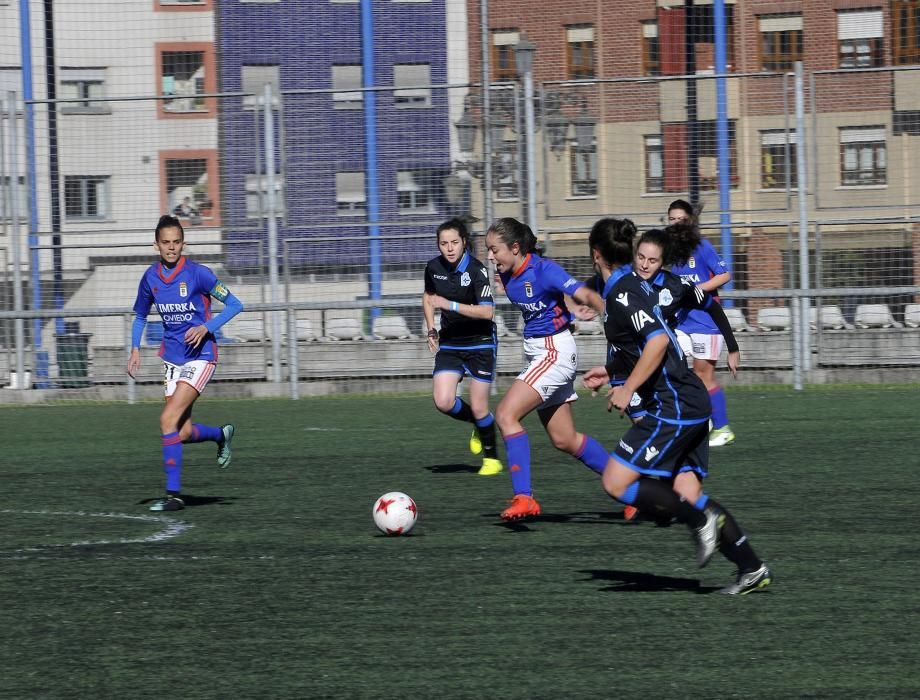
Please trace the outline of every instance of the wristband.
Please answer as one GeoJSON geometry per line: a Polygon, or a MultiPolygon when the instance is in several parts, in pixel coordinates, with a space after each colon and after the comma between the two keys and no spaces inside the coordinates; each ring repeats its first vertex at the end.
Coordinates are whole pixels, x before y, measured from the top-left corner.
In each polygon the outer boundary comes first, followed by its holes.
{"type": "Polygon", "coordinates": [[[450,310],[456,312],[460,311],[459,310],[459,303],[453,300],[450,304],[450,310]]]}
{"type": "Polygon", "coordinates": [[[427,332],[427,337],[433,339],[438,339],[439,335],[437,330],[436,329],[432,329],[427,332]]]}

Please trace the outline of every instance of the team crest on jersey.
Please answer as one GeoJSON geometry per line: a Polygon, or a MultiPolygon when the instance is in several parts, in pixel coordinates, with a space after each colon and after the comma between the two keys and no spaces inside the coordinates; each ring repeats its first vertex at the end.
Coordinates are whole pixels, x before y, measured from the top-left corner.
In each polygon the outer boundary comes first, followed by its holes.
{"type": "Polygon", "coordinates": [[[463,272],[460,279],[460,283],[461,287],[466,287],[470,285],[471,281],[470,276],[468,272],[463,272]]]}
{"type": "Polygon", "coordinates": [[[688,267],[692,269],[696,266],[695,258],[691,256],[688,260],[688,267]]]}
{"type": "Polygon", "coordinates": [[[525,282],[524,284],[524,288],[525,294],[528,298],[532,298],[533,296],[533,288],[530,282],[525,282]]]}
{"type": "Polygon", "coordinates": [[[659,294],[659,306],[670,306],[673,302],[673,297],[668,289],[662,289],[659,294]]]}
{"type": "Polygon", "coordinates": [[[186,283],[184,282],[180,282],[179,289],[179,293],[180,297],[184,297],[183,298],[188,296],[188,288],[186,283]]]}

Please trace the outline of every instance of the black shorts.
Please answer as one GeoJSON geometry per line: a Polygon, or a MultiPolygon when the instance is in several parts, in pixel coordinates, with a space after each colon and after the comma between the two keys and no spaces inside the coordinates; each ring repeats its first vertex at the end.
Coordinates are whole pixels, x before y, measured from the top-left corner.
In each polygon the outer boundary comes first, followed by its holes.
{"type": "Polygon", "coordinates": [[[709,426],[707,419],[691,424],[675,424],[663,422],[647,413],[640,421],[632,426],[621,439],[611,457],[626,467],[647,476],[654,476],[671,479],[681,472],[690,471],[705,479],[708,473],[709,446],[708,441],[709,426]]]}
{"type": "Polygon", "coordinates": [[[433,375],[443,372],[449,372],[462,375],[466,374],[479,381],[490,383],[494,380],[496,357],[494,348],[480,348],[468,350],[448,349],[441,349],[436,353],[433,375]]]}

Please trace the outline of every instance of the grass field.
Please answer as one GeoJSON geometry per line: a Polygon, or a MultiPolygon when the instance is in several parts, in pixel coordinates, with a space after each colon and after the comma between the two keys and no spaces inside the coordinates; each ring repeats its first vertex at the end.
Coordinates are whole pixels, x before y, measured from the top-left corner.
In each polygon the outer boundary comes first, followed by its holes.
{"type": "MultiPolygon", "coordinates": [[[[466,449],[467,428],[436,413],[428,397],[351,397],[302,400],[224,401],[201,399],[195,418],[204,423],[234,422],[238,428],[232,468],[217,470],[213,444],[187,446],[184,486],[191,506],[176,514],[152,515],[141,501],[161,494],[157,418],[160,404],[0,407],[2,434],[0,698],[612,698],[920,698],[917,668],[917,387],[733,391],[728,398],[737,444],[715,450],[708,491],[732,509],[777,577],[766,591],[740,598],[710,594],[733,579],[734,570],[718,554],[706,570],[695,569],[692,544],[684,528],[625,522],[594,476],[572,458],[555,452],[535,422],[529,422],[534,448],[534,484],[546,515],[528,524],[501,524],[497,514],[511,494],[508,476],[480,478],[466,449]],[[374,530],[369,512],[377,495],[403,489],[420,504],[420,521],[410,538],[385,538],[374,530]]],[[[626,424],[604,412],[601,400],[585,397],[575,405],[578,425],[611,449],[626,424]]]]}

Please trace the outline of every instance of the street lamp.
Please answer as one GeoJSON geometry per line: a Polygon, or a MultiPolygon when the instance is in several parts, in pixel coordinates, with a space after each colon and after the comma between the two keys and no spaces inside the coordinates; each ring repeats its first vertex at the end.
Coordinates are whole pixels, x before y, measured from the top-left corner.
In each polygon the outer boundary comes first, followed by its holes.
{"type": "Polygon", "coordinates": [[[536,204],[535,145],[534,141],[535,135],[533,66],[537,46],[522,35],[515,49],[515,58],[518,75],[523,77],[524,89],[525,137],[526,181],[527,215],[527,223],[539,239],[536,204]]]}

